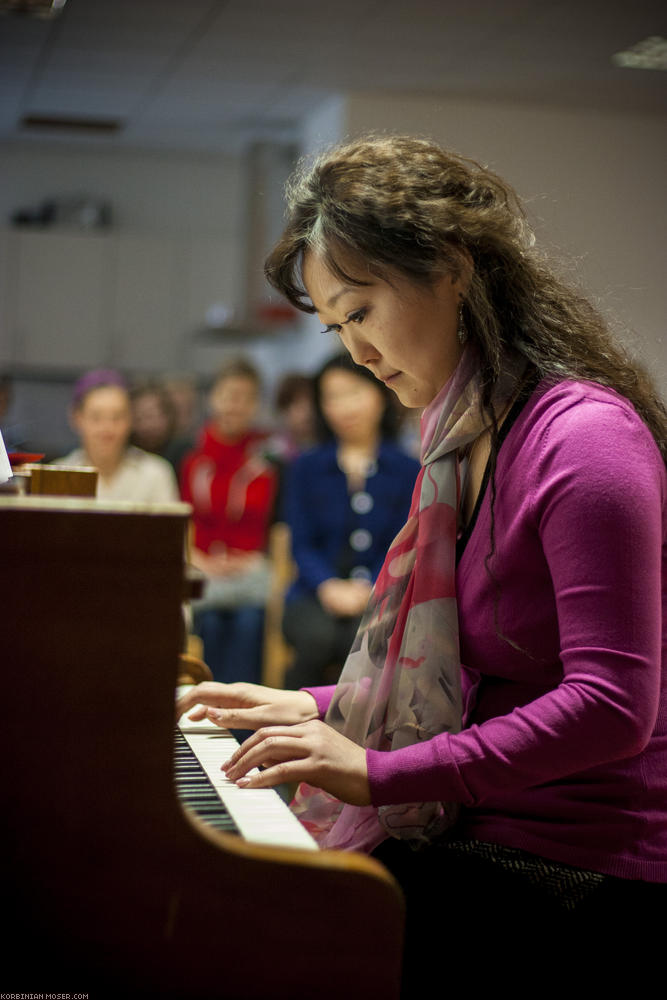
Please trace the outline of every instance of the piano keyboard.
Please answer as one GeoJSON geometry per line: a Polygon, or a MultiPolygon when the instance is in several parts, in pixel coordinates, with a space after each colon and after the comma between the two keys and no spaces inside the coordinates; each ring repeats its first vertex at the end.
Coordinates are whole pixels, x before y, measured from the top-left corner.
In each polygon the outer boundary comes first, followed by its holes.
{"type": "Polygon", "coordinates": [[[183,804],[217,829],[234,832],[251,842],[278,846],[317,850],[315,841],[291,812],[286,804],[273,789],[241,789],[225,777],[221,767],[239,745],[229,732],[216,726],[209,720],[193,722],[183,715],[178,723],[175,741],[175,779],[177,790],[183,804]]]}
{"type": "Polygon", "coordinates": [[[216,829],[229,833],[238,834],[239,829],[218,795],[212,783],[204,771],[182,732],[177,728],[175,733],[174,754],[174,775],[176,788],[182,804],[192,810],[202,819],[216,829]]]}

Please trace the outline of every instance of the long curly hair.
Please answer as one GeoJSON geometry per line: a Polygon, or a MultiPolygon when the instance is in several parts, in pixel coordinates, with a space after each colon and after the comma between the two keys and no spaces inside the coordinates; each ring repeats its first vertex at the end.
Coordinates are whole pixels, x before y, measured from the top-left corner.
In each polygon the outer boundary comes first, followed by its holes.
{"type": "Polygon", "coordinates": [[[303,255],[310,249],[320,254],[331,272],[348,284],[367,284],[360,274],[388,280],[397,274],[428,287],[446,272],[455,277],[472,261],[472,278],[463,305],[463,319],[468,335],[476,341],[481,355],[482,404],[491,421],[492,472],[498,450],[498,430],[491,405],[492,391],[507,359],[522,354],[534,376],[559,381],[565,378],[589,380],[614,389],[629,400],[651,431],[667,461],[667,410],[646,371],[612,338],[605,321],[588,300],[557,277],[538,250],[519,198],[510,185],[480,164],[445,150],[427,140],[401,136],[368,136],[325,152],[313,163],[301,162],[287,188],[288,218],[283,235],[267,259],[264,271],[269,282],[300,310],[314,312],[302,280],[303,255]]]}

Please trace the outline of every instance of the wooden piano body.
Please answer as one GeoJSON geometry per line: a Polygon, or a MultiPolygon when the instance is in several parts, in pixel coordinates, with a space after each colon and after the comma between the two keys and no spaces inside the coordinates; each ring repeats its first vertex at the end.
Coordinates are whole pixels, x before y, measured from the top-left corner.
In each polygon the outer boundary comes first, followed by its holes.
{"type": "Polygon", "coordinates": [[[180,607],[183,597],[183,546],[188,510],[183,504],[152,509],[84,500],[31,497],[0,499],[0,599],[3,613],[2,646],[3,677],[2,720],[3,900],[6,920],[3,986],[4,990],[88,992],[90,996],[257,997],[397,997],[402,936],[402,898],[383,867],[359,855],[266,848],[212,830],[184,813],[175,795],[171,768],[177,659],[182,640],[180,607]]]}

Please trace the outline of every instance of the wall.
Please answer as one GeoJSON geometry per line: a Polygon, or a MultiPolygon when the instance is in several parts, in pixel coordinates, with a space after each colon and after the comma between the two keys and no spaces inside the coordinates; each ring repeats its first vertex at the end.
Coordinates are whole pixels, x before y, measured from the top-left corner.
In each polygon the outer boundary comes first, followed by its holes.
{"type": "MultiPolygon", "coordinates": [[[[659,117],[533,107],[525,105],[399,96],[389,99],[367,94],[349,94],[343,103],[328,103],[308,122],[303,135],[309,153],[338,139],[352,138],[369,131],[403,133],[428,136],[457,151],[485,163],[515,186],[525,203],[538,240],[567,279],[579,285],[598,305],[630,348],[650,366],[663,393],[667,395],[667,351],[663,322],[667,309],[667,284],[664,280],[664,261],[667,250],[667,214],[662,194],[667,132],[659,117]]],[[[317,320],[305,320],[304,351],[319,356],[323,350],[317,320]]]]}
{"type": "Polygon", "coordinates": [[[557,256],[570,261],[569,275],[577,279],[656,374],[663,391],[667,393],[667,349],[664,332],[664,318],[667,313],[667,284],[664,279],[664,262],[667,251],[667,214],[663,194],[667,139],[663,118],[513,105],[403,97],[389,102],[367,95],[351,95],[346,106],[344,133],[352,137],[371,129],[429,135],[444,145],[483,162],[513,184],[527,204],[539,241],[557,256]]]}
{"type": "Polygon", "coordinates": [[[113,206],[115,226],[127,232],[181,236],[192,235],[237,236],[240,227],[245,200],[243,161],[238,157],[153,151],[120,150],[26,143],[0,143],[0,171],[4,180],[0,190],[0,219],[5,223],[16,208],[37,204],[48,197],[85,194],[109,199],[113,206]]]}
{"type": "MultiPolygon", "coordinates": [[[[113,211],[113,234],[135,240],[140,254],[142,241],[166,252],[170,244],[186,246],[198,240],[200,249],[209,240],[223,256],[214,266],[233,277],[224,284],[238,290],[237,303],[244,306],[247,257],[248,207],[253,199],[250,172],[243,157],[150,151],[120,151],[25,143],[0,143],[0,223],[7,223],[17,209],[35,208],[46,199],[85,195],[110,201],[113,211]]],[[[229,354],[248,353],[270,375],[269,382],[275,381],[286,349],[279,343],[287,337],[247,339],[241,336],[193,339],[205,317],[173,318],[161,339],[157,333],[154,363],[149,349],[144,349],[139,368],[150,372],[182,365],[198,372],[204,381],[229,354]]],[[[50,370],[43,379],[33,350],[30,355],[34,371],[16,379],[15,396],[10,420],[24,426],[28,441],[42,445],[50,455],[66,450],[72,442],[66,415],[71,379],[72,359],[67,360],[68,371],[50,370]]],[[[12,346],[13,331],[1,322],[12,296],[11,267],[4,266],[12,239],[0,230],[0,362],[7,363],[17,353],[12,346]]],[[[131,367],[139,354],[136,344],[128,359],[121,350],[98,360],[131,367]]],[[[286,164],[271,185],[280,192],[290,165],[286,164]]],[[[214,276],[201,274],[207,288],[215,284],[214,276]]],[[[39,298],[39,276],[35,277],[34,296],[39,298]]],[[[119,330],[116,339],[122,343],[125,331],[119,330]]],[[[136,302],[147,310],[151,302],[136,302]]],[[[146,300],[155,289],[146,289],[146,300]]],[[[274,195],[272,204],[282,200],[274,195]]]]}

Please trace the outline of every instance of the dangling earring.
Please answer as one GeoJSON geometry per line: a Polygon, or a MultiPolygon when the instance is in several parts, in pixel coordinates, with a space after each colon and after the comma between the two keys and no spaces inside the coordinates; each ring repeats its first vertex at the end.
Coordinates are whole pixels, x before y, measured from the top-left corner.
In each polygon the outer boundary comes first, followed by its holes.
{"type": "Polygon", "coordinates": [[[461,345],[465,344],[468,336],[468,332],[465,326],[463,318],[463,300],[459,307],[457,333],[458,339],[461,345]]]}

